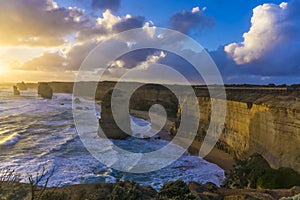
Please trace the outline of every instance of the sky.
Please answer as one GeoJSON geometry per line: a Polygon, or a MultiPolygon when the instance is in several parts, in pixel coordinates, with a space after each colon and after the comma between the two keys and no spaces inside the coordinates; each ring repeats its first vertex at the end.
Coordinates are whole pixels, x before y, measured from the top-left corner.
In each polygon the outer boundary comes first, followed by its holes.
{"type": "MultiPolygon", "coordinates": [[[[175,30],[187,35],[204,47],[215,63],[222,76],[224,83],[233,84],[267,84],[271,83],[280,84],[289,84],[300,83],[300,0],[281,1],[277,0],[233,0],[229,1],[219,0],[113,0],[0,0],[0,82],[17,82],[24,81],[28,82],[49,81],[75,81],[79,67],[91,50],[101,43],[108,40],[112,35],[135,28],[143,28],[147,40],[154,36],[149,33],[156,27],[160,27],[175,30]]],[[[171,53],[153,49],[134,51],[115,60],[106,74],[105,79],[114,80],[131,69],[136,68],[142,71],[149,70],[153,63],[167,64],[186,76],[192,81],[196,82],[202,78],[195,75],[193,67],[177,56],[171,53]]],[[[167,76],[159,78],[165,80],[171,78],[167,76]]],[[[174,47],[181,41],[174,41],[174,47]]],[[[141,81],[142,77],[136,80],[141,81]]]]}

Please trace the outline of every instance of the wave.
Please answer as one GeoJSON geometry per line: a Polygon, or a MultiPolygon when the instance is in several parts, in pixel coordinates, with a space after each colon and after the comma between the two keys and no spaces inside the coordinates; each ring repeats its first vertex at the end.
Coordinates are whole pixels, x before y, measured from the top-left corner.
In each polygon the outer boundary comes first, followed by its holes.
{"type": "Polygon", "coordinates": [[[10,146],[16,144],[19,140],[20,139],[20,135],[17,133],[13,133],[15,134],[12,134],[8,136],[4,137],[1,139],[0,140],[0,147],[3,146],[10,146]]]}
{"type": "MultiPolygon", "coordinates": [[[[44,165],[47,169],[56,168],[55,174],[49,182],[49,186],[68,185],[78,183],[109,182],[115,182],[116,179],[129,180],[133,180],[143,185],[150,185],[157,189],[161,187],[163,183],[176,179],[181,179],[187,182],[191,181],[200,182],[210,181],[219,184],[223,177],[224,171],[216,166],[197,157],[193,157],[186,153],[179,159],[172,164],[156,172],[143,174],[132,174],[118,171],[104,165],[92,156],[85,148],[83,142],[91,148],[96,149],[100,149],[102,153],[106,155],[103,159],[112,166],[120,164],[123,158],[112,153],[113,147],[112,143],[121,148],[138,154],[157,150],[163,147],[170,142],[153,138],[146,140],[133,137],[129,137],[125,140],[107,141],[103,140],[101,144],[95,141],[94,137],[89,137],[89,134],[83,138],[79,138],[74,125],[72,111],[72,96],[69,94],[55,94],[52,100],[47,100],[37,97],[33,97],[34,91],[27,93],[22,93],[23,97],[13,97],[10,87],[7,93],[9,97],[4,98],[0,98],[0,160],[1,164],[0,169],[8,168],[15,169],[17,173],[20,173],[23,182],[28,181],[28,174],[35,174],[44,165]],[[26,95],[32,95],[32,97],[26,97],[26,95]]],[[[131,122],[133,134],[140,137],[147,136],[151,136],[151,123],[144,120],[132,117],[131,122]]],[[[95,114],[93,102],[83,99],[79,105],[84,108],[89,106],[89,110],[84,111],[95,114]]],[[[80,127],[88,133],[97,129],[97,124],[92,123],[93,125],[87,123],[85,127],[80,127]]],[[[180,147],[172,145],[163,153],[172,155],[174,152],[181,151],[180,147]]],[[[145,159],[145,165],[152,164],[145,159]]],[[[99,113],[101,109],[99,105],[96,109],[99,113]]],[[[159,160],[153,159],[153,162],[158,162],[159,160]]]]}

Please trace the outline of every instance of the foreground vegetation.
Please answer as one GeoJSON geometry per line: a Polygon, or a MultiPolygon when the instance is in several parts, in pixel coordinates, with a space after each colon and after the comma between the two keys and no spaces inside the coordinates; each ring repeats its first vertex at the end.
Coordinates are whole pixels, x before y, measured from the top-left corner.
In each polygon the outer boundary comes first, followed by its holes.
{"type": "Polygon", "coordinates": [[[84,200],[152,200],[166,200],[170,199],[177,200],[238,200],[248,199],[277,200],[277,199],[288,200],[292,199],[297,200],[299,199],[300,188],[296,187],[289,189],[266,190],[264,189],[237,189],[217,188],[213,183],[208,183],[203,185],[195,183],[186,184],[182,181],[179,180],[174,182],[166,183],[159,192],[156,191],[150,187],[144,187],[134,182],[124,181],[126,182],[108,183],[82,184],[62,187],[58,188],[48,188],[41,193],[42,190],[37,190],[34,196],[32,196],[30,184],[26,184],[15,182],[8,183],[6,182],[1,182],[0,200],[4,200],[84,200]]]}
{"type": "Polygon", "coordinates": [[[28,177],[28,184],[19,182],[19,176],[12,170],[0,171],[0,200],[83,200],[98,200],[102,199],[109,200],[165,200],[169,199],[178,200],[232,200],[254,199],[271,200],[279,199],[286,200],[300,200],[300,175],[288,168],[272,169],[264,159],[259,155],[255,154],[246,160],[237,160],[237,165],[226,178],[223,187],[219,188],[212,183],[200,184],[192,182],[188,184],[180,180],[164,184],[159,192],[150,187],[146,187],[130,181],[111,183],[82,184],[60,187],[55,187],[51,188],[47,187],[48,183],[55,171],[42,169],[36,174],[28,177]]]}

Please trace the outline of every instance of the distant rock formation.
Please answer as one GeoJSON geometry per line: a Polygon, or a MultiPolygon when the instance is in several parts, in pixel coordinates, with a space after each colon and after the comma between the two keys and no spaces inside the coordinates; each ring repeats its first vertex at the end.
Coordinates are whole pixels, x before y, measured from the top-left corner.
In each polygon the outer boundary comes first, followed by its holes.
{"type": "Polygon", "coordinates": [[[38,88],[38,93],[41,97],[45,98],[52,99],[53,94],[53,90],[52,89],[48,84],[49,83],[39,83],[38,88]]]}
{"type": "Polygon", "coordinates": [[[80,99],[79,98],[75,98],[74,101],[74,103],[78,104],[81,103],[80,99]]]}
{"type": "Polygon", "coordinates": [[[20,95],[20,91],[18,90],[17,86],[13,86],[13,91],[14,95],[20,95]]]}
{"type": "MultiPolygon", "coordinates": [[[[101,106],[101,119],[99,119],[99,124],[104,133],[107,138],[112,139],[124,139],[129,136],[129,135],[119,128],[114,119],[112,112],[111,105],[111,101],[112,91],[109,91],[104,97],[101,106]]],[[[130,118],[124,114],[122,118],[122,122],[126,124],[126,129],[131,131],[130,126],[130,118]]],[[[100,137],[104,137],[102,132],[101,134],[100,129],[99,129],[98,133],[100,137]]],[[[121,105],[122,103],[121,101],[119,105],[121,105]]],[[[118,105],[114,105],[117,106],[119,106],[118,105]]]]}
{"type": "Polygon", "coordinates": [[[21,90],[27,90],[27,85],[23,82],[19,83],[17,83],[17,87],[21,90]]]}

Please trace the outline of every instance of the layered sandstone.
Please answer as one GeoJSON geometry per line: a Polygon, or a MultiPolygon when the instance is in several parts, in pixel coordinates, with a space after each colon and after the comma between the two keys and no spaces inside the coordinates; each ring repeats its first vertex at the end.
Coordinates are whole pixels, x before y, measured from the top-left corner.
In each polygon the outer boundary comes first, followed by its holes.
{"type": "MultiPolygon", "coordinates": [[[[266,159],[273,168],[288,167],[300,172],[300,107],[299,92],[276,92],[252,91],[244,95],[240,94],[246,91],[227,91],[227,105],[225,122],[223,130],[218,142],[217,147],[239,158],[244,158],[254,153],[259,153],[266,159]]],[[[197,135],[197,139],[201,141],[205,136],[210,121],[212,121],[211,116],[211,99],[206,96],[200,96],[198,99],[200,107],[200,118],[199,129],[197,135]]]]}

